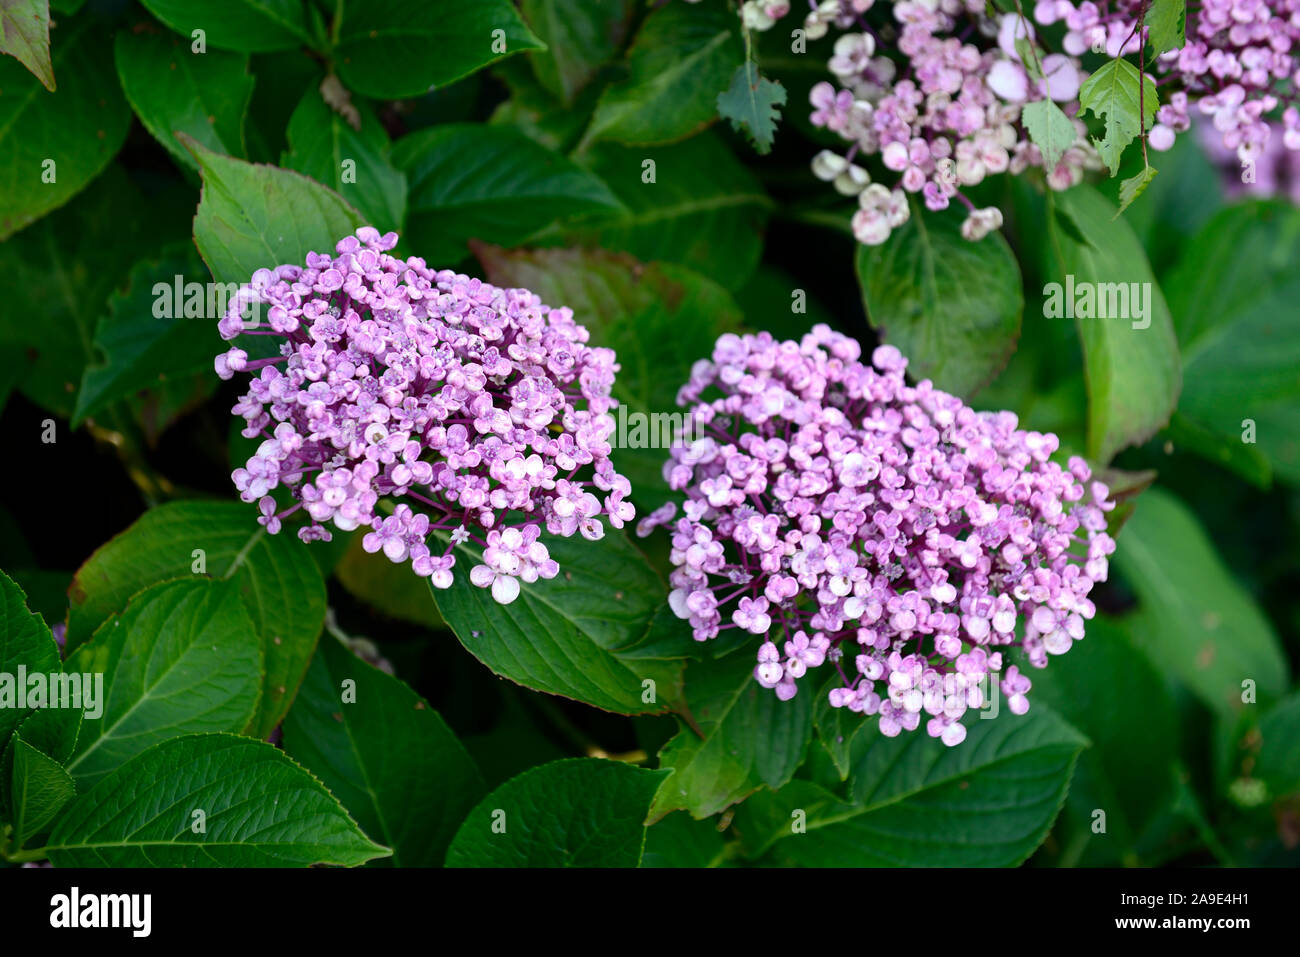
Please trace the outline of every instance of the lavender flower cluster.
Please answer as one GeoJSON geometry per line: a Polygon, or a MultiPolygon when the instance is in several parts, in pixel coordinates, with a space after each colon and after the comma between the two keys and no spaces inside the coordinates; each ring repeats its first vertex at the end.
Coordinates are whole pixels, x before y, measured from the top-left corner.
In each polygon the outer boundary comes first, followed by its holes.
{"type": "MultiPolygon", "coordinates": [[[[1076,51],[1032,55],[1032,67],[1022,63],[1018,39],[1036,43],[1033,30],[1014,13],[990,17],[986,0],[909,0],[888,4],[890,21],[871,23],[866,16],[877,0],[812,0],[802,26],[808,39],[823,38],[833,27],[840,31],[827,67],[835,80],[817,83],[810,93],[813,125],[835,132],[850,145],[844,154],[824,149],[812,160],[813,173],[844,195],[859,197],[851,228],[859,242],[877,246],[910,217],[907,194],[919,194],[930,211],[944,210],[955,200],[969,212],[961,230],[967,239],[978,240],[1002,226],[1002,213],[995,207],[977,208],[961,189],[975,186],[990,175],[1044,166],[1043,156],[1020,122],[1024,105],[1048,98],[1063,105],[1075,101],[1084,77],[1076,51]],[[876,156],[897,179],[886,183],[873,182],[858,158],[876,156]]],[[[1074,119],[1077,138],[1045,176],[1052,189],[1066,190],[1102,164],[1081,120],[1074,119]]],[[[749,0],[741,9],[747,28],[761,30],[771,28],[791,7],[785,0],[749,0]]]]}
{"type": "Polygon", "coordinates": [[[335,256],[308,252],[305,264],[258,270],[232,300],[218,327],[223,338],[273,337],[267,358],[253,358],[239,345],[216,357],[216,372],[225,380],[242,371],[252,374],[248,390],[232,411],[246,420],[243,436],[265,440],[232,478],[244,501],[258,503],[261,524],[275,534],[286,517],[303,509],[311,521],[297,533],[305,541],[331,538],[326,522],[341,530],[368,528],[362,544],[445,589],[453,583],[454,545],[472,540],[484,547],[482,562],[470,569],[470,580],[505,604],[515,599],[523,582],[555,577],[559,568],[539,538],[542,526],[551,534],[599,539],[604,533],[602,517],[617,529],[634,517],[629,481],[613,469],[608,439],[615,429],[610,391],[618,367],[612,350],[588,345],[588,333],[568,308],[550,308],[525,289],[500,289],[448,270],[432,271],[419,257],[402,260],[388,254],[398,237],[366,227],[336,243],[335,256]],[[265,304],[269,328],[247,328],[242,312],[253,303],[265,304]],[[447,530],[449,542],[438,554],[430,547],[429,534],[447,530]],[[271,493],[286,488],[292,501],[281,510],[271,493]]]}
{"type": "MultiPolygon", "coordinates": [[[[1300,0],[1203,0],[1186,8],[1185,45],[1158,57],[1154,70],[1174,87],[1159,110],[1149,136],[1149,145],[1158,150],[1170,149],[1177,134],[1190,128],[1192,107],[1210,119],[1227,149],[1234,150],[1242,162],[1254,161],[1266,148],[1275,132],[1269,116],[1281,110],[1282,138],[1285,148],[1300,151],[1300,61],[1295,53],[1300,46],[1300,0]]],[[[1067,0],[1041,0],[1035,9],[1036,19],[1045,24],[1063,20],[1067,29],[1063,42],[1066,50],[1103,47],[1111,57],[1137,53],[1148,28],[1136,31],[1144,0],[1086,0],[1077,4],[1067,0]]]]}
{"type": "Polygon", "coordinates": [[[1014,413],[978,413],[926,381],[907,386],[906,361],[893,346],[879,346],[865,365],[856,342],[820,324],[799,342],[774,340],[769,334],[721,336],[710,360],[700,360],[678,395],[703,437],[673,449],[664,474],[672,488],[686,492],[681,519],[671,503],[640,520],[639,534],[670,524],[672,537],[670,606],[702,642],[734,628],[762,637],[754,678],[788,700],[808,671],[831,661],[842,681],[830,694],[830,705],[873,716],[886,736],[916,729],[925,715],[927,732],[953,747],[964,739],[963,713],[986,702],[985,684],[997,675],[1012,712],[1025,713],[1031,682],[1014,664],[1003,671],[1005,650],[1018,646],[1030,664],[1038,668],[1082,638],[1095,609],[1088,596],[1095,582],[1105,580],[1114,542],[1106,533],[1105,512],[1114,507],[1107,489],[1076,456],[1063,468],[1049,458],[1059,448],[1056,436],[1018,429],[1014,413]]]}

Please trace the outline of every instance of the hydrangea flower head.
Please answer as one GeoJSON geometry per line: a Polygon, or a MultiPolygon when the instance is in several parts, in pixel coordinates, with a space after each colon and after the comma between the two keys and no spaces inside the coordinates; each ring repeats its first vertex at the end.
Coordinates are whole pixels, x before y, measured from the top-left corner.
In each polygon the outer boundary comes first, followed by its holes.
{"type": "Polygon", "coordinates": [[[629,483],[611,464],[609,437],[615,429],[610,391],[618,367],[612,350],[588,345],[588,333],[568,308],[551,308],[526,289],[501,289],[449,270],[431,270],[420,258],[399,259],[389,254],[398,237],[365,227],[336,243],[334,255],[307,253],[306,264],[259,269],[232,300],[218,327],[223,338],[271,345],[254,358],[238,344],[216,358],[216,371],[223,379],[250,372],[249,389],[232,411],[246,420],[243,436],[263,439],[256,453],[231,476],[244,501],[258,504],[261,525],[276,534],[283,519],[302,509],[311,520],[297,533],[305,541],[330,538],[329,526],[342,530],[367,529],[361,544],[445,588],[453,583],[454,545],[472,539],[483,546],[483,562],[470,570],[470,579],[505,604],[517,597],[521,583],[556,576],[559,567],[540,538],[542,528],[553,535],[601,538],[606,518],[617,528],[633,516],[629,483]],[[266,305],[267,328],[248,327],[242,313],[251,303],[266,305]],[[448,530],[450,542],[436,554],[428,536],[448,530]],[[286,488],[293,502],[281,511],[271,492],[286,488]]]}
{"type": "Polygon", "coordinates": [[[830,661],[842,680],[830,694],[830,705],[879,717],[879,729],[889,737],[920,726],[952,746],[964,739],[963,713],[986,702],[985,683],[996,674],[1013,713],[1027,711],[1030,680],[1003,657],[1017,647],[1034,668],[1069,650],[1096,611],[1088,592],[1105,577],[1114,543],[1105,531],[1110,492],[1077,456],[1065,468],[1050,459],[1059,446],[1056,436],[1018,429],[1015,414],[977,412],[925,380],[911,387],[905,380],[906,359],[893,346],[882,346],[863,364],[858,343],[820,324],[800,341],[777,341],[768,334],[721,336],[710,360],[700,360],[677,398],[688,407],[699,439],[673,448],[664,473],[671,487],[685,492],[682,518],[671,503],[640,521],[641,535],[660,523],[672,526],[670,606],[702,642],[733,628],[761,637],[754,677],[784,700],[796,695],[800,679],[830,661]]]}

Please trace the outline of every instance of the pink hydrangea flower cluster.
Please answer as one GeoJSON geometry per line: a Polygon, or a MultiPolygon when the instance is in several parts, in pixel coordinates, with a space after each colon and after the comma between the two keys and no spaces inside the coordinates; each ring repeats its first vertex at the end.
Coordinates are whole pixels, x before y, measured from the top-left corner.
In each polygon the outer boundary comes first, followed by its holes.
{"type": "Polygon", "coordinates": [[[926,382],[906,384],[906,359],[892,346],[880,346],[865,365],[857,342],[819,324],[799,342],[774,340],[769,334],[721,336],[710,360],[699,361],[679,395],[701,437],[673,449],[664,473],[672,489],[685,491],[682,518],[671,503],[640,521],[640,535],[663,523],[672,529],[670,606],[702,642],[733,628],[761,637],[754,678],[789,700],[808,671],[830,661],[842,680],[830,693],[830,705],[878,717],[880,730],[889,737],[920,726],[951,746],[965,738],[962,715],[986,702],[996,677],[1013,713],[1026,712],[1031,681],[1004,657],[1015,647],[1034,668],[1081,640],[1096,609],[1088,597],[1094,583],[1105,580],[1114,543],[1105,531],[1110,492],[1077,456],[1064,468],[1049,458],[1059,448],[1056,436],[1018,429],[1015,414],[977,412],[926,382]]]}
{"type": "Polygon", "coordinates": [[[559,568],[540,539],[542,525],[551,535],[601,538],[604,518],[618,528],[634,516],[629,483],[611,464],[609,438],[615,429],[610,392],[618,367],[611,349],[588,346],[588,333],[568,308],[549,308],[527,289],[501,289],[449,270],[431,270],[422,259],[389,256],[398,236],[366,227],[336,243],[334,256],[309,252],[305,264],[259,269],[233,299],[218,326],[223,339],[270,343],[253,358],[239,345],[218,356],[214,366],[223,380],[245,371],[253,376],[233,412],[246,420],[243,436],[264,439],[253,456],[231,476],[244,501],[257,503],[267,531],[277,533],[283,519],[302,509],[311,520],[297,533],[305,541],[331,538],[326,522],[343,531],[368,527],[362,544],[445,589],[453,582],[454,545],[472,540],[484,546],[482,562],[470,570],[470,579],[505,604],[517,597],[521,581],[555,577],[559,568]],[[266,305],[267,326],[247,324],[242,313],[253,303],[266,305]],[[438,530],[449,531],[449,543],[435,554],[428,536],[438,530]],[[286,488],[293,502],[281,510],[271,492],[286,488]]]}
{"type": "MultiPolygon", "coordinates": [[[[1022,63],[1017,40],[1038,44],[1033,28],[1011,12],[991,18],[986,0],[906,0],[892,4],[873,0],[812,0],[802,28],[810,41],[840,30],[827,66],[835,81],[818,82],[810,93],[813,125],[833,131],[850,145],[845,153],[824,150],[813,159],[813,174],[860,202],[851,224],[858,241],[877,246],[910,217],[907,194],[917,194],[931,211],[946,209],[955,198],[969,212],[961,230],[967,239],[979,240],[1002,225],[1001,211],[995,207],[978,208],[962,191],[995,174],[1045,165],[1041,154],[1024,129],[1020,115],[1025,104],[1049,98],[1063,105],[1075,103],[1084,74],[1075,53],[1035,53],[1036,67],[1022,63]],[[888,182],[874,182],[859,158],[877,156],[891,176],[888,182]]],[[[1085,171],[1102,165],[1081,121],[1074,120],[1078,139],[1046,174],[1051,188],[1065,190],[1081,181],[1085,171]]],[[[771,27],[788,4],[751,0],[742,10],[746,24],[757,30],[771,27]]],[[[1073,117],[1077,105],[1065,109],[1073,117]]]]}
{"type": "MultiPolygon", "coordinates": [[[[1190,128],[1192,109],[1209,118],[1226,148],[1235,151],[1242,162],[1256,160],[1276,133],[1268,118],[1280,111],[1282,140],[1286,149],[1300,150],[1300,58],[1300,0],[1205,0],[1187,7],[1185,28],[1186,44],[1157,58],[1154,72],[1171,84],[1149,135],[1149,144],[1158,151],[1172,147],[1176,134],[1190,128]]],[[[1064,21],[1067,30],[1063,42],[1066,50],[1104,47],[1109,56],[1136,55],[1142,38],[1135,31],[1143,0],[1086,0],[1077,4],[1067,0],[1040,0],[1034,14],[1042,24],[1064,21]]]]}

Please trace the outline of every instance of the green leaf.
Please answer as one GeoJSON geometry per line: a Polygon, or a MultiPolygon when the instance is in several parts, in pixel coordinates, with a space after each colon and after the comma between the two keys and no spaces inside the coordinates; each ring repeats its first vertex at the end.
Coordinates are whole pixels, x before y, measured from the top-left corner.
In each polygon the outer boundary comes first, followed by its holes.
{"type": "Polygon", "coordinates": [[[245,156],[243,124],[255,81],[248,72],[248,56],[218,50],[195,54],[189,45],[173,34],[136,33],[124,30],[117,33],[114,47],[117,72],[128,101],[149,133],[181,163],[193,169],[199,169],[193,154],[183,147],[174,134],[181,131],[212,151],[233,156],[245,156]]]}
{"type": "Polygon", "coordinates": [[[1143,493],[1118,542],[1113,563],[1140,600],[1141,616],[1131,628],[1135,643],[1161,671],[1175,674],[1206,704],[1220,714],[1231,717],[1243,708],[1244,682],[1252,680],[1258,700],[1265,704],[1286,693],[1288,665],[1271,625],[1251,596],[1233,579],[1192,512],[1175,497],[1156,487],[1143,493]]]}
{"type": "Polygon", "coordinates": [[[664,774],[605,759],[579,758],[554,762],[526,771],[493,791],[468,815],[452,843],[445,862],[451,867],[639,867],[647,833],[642,819],[664,774]]]}
{"type": "Polygon", "coordinates": [[[1020,273],[1012,250],[999,232],[974,243],[960,234],[960,217],[953,213],[935,215],[915,208],[907,223],[878,246],[859,245],[855,260],[869,323],[909,359],[909,372],[917,379],[931,378],[939,389],[966,396],[990,382],[1006,366],[1019,336],[1024,305],[1020,273]]]}
{"type": "Polygon", "coordinates": [[[843,686],[843,681],[836,675],[832,675],[817,694],[813,712],[814,722],[819,740],[831,758],[841,780],[846,780],[852,767],[852,752],[855,737],[866,729],[875,732],[875,723],[865,719],[860,713],[853,712],[846,708],[833,708],[829,702],[829,692],[835,688],[843,686]]]}
{"type": "Polygon", "coordinates": [[[1038,53],[1034,45],[1027,36],[1015,36],[1013,47],[1031,81],[1038,81],[1042,79],[1041,67],[1038,53]]]}
{"type": "Polygon", "coordinates": [[[1224,452],[1223,462],[1246,476],[1267,485],[1270,471],[1286,481],[1300,484],[1300,383],[1295,371],[1300,361],[1300,277],[1294,265],[1300,255],[1300,212],[1284,202],[1246,202],[1221,211],[1196,236],[1167,280],[1171,306],[1183,354],[1184,392],[1179,404],[1179,417],[1207,436],[1206,453],[1224,452]],[[1250,465],[1257,459],[1262,467],[1253,477],[1250,465]]]}
{"type": "Polygon", "coordinates": [[[1144,130],[1150,130],[1159,104],[1157,89],[1153,80],[1123,58],[1117,58],[1108,61],[1084,81],[1079,91],[1080,113],[1089,110],[1100,119],[1104,119],[1104,137],[1094,142],[1113,176],[1118,173],[1120,158],[1126,146],[1144,130]],[[1139,92],[1139,78],[1142,84],[1139,92]]]}
{"type": "Polygon", "coordinates": [[[205,45],[243,52],[260,52],[292,49],[313,43],[307,27],[303,0],[141,0],[144,6],[161,21],[193,43],[198,42],[194,31],[202,31],[205,45]]]}
{"type": "MultiPolygon", "coordinates": [[[[27,609],[25,595],[18,585],[0,570],[0,600],[4,603],[0,614],[0,674],[9,677],[8,683],[16,683],[18,667],[23,666],[28,673],[53,673],[60,669],[59,651],[44,620],[27,609]]],[[[8,694],[0,690],[0,750],[2,750],[13,732],[33,710],[16,707],[16,700],[7,700],[8,694]]],[[[16,694],[16,688],[11,685],[8,692],[16,694]]]]}
{"type": "Polygon", "coordinates": [[[723,4],[697,5],[670,3],[649,14],[634,40],[627,57],[628,78],[608,88],[601,97],[585,139],[590,142],[602,139],[631,144],[656,144],[674,142],[701,130],[717,117],[717,95],[725,90],[743,59],[735,12],[723,4]]]}
{"type": "Polygon", "coordinates": [[[1088,459],[1104,465],[1122,448],[1143,442],[1166,424],[1176,404],[1182,381],[1178,351],[1170,311],[1135,235],[1124,220],[1114,220],[1114,208],[1094,188],[1083,185],[1055,195],[1056,214],[1048,218],[1050,232],[1061,270],[1044,289],[1044,319],[1060,321],[1073,313],[1082,343],[1089,396],[1088,425],[1088,459]]]}
{"type": "Polygon", "coordinates": [[[73,801],[61,817],[45,849],[55,867],[281,867],[323,864],[354,866],[389,853],[367,839],[335,799],[317,780],[272,745],[231,734],[200,734],[173,738],[140,754],[73,801]],[[203,828],[199,831],[196,811],[202,811],[203,828]]]}
{"type": "Polygon", "coordinates": [[[676,391],[687,381],[693,362],[709,356],[719,335],[739,328],[740,312],[729,294],[710,280],[672,263],[641,264],[626,256],[595,250],[505,250],[481,247],[478,254],[490,281],[499,286],[528,288],[553,307],[568,306],[592,334],[592,344],[614,348],[621,368],[612,393],[623,405],[613,413],[620,425],[611,441],[614,466],[631,480],[634,499],[643,512],[658,506],[670,497],[662,475],[666,432],[686,421],[676,402],[676,391]]]}
{"type": "Polygon", "coordinates": [[[598,222],[561,227],[570,243],[629,253],[641,260],[673,262],[686,265],[733,292],[755,274],[763,248],[763,233],[772,203],[756,179],[716,134],[706,132],[674,145],[645,149],[598,143],[582,156],[582,163],[609,185],[628,212],[622,215],[602,217],[598,222]],[[647,182],[646,159],[654,161],[654,180],[647,182]]]}
{"type": "MultiPolygon", "coordinates": [[[[62,766],[68,761],[73,752],[83,718],[83,708],[54,708],[46,707],[33,710],[22,720],[9,738],[8,744],[0,749],[0,821],[12,820],[11,785],[13,778],[16,743],[20,735],[25,743],[62,766]]],[[[57,667],[49,673],[58,671],[57,667]]]]}
{"type": "Polygon", "coordinates": [[[1148,32],[1147,42],[1149,51],[1149,58],[1153,60],[1161,54],[1185,46],[1185,24],[1186,0],[1151,0],[1144,19],[1148,32]]]}
{"type": "Polygon", "coordinates": [[[295,110],[288,124],[288,148],[281,165],[298,171],[335,190],[356,208],[369,223],[384,232],[401,230],[405,213],[407,186],[405,175],[393,166],[389,158],[390,145],[385,130],[368,106],[362,103],[352,104],[360,123],[360,129],[356,129],[337,112],[326,104],[319,90],[313,84],[295,110]]]}
{"type": "Polygon", "coordinates": [[[96,326],[93,345],[101,360],[85,367],[72,418],[73,427],[115,402],[192,373],[211,372],[213,357],[222,348],[216,332],[217,318],[209,309],[206,294],[206,272],[191,243],[169,245],[157,255],[141,261],[132,269],[126,288],[110,297],[107,313],[96,326]],[[183,314],[159,317],[156,310],[177,302],[188,307],[183,314]],[[184,292],[186,284],[204,282],[202,300],[184,292]]]}
{"type": "Polygon", "coordinates": [[[780,107],[786,103],[787,93],[781,84],[765,78],[759,73],[757,64],[748,60],[734,72],[730,87],[724,92],[718,94],[716,102],[718,114],[731,122],[733,129],[739,132],[744,128],[759,154],[767,154],[773,145],[777,123],[780,119],[780,107]]]}
{"type": "Polygon", "coordinates": [[[599,84],[587,84],[579,93],[574,103],[567,105],[542,86],[528,62],[521,58],[506,60],[493,66],[492,75],[509,90],[509,98],[497,106],[488,120],[490,124],[512,127],[549,149],[567,154],[577,142],[586,128],[600,92],[599,84]]]}
{"type": "Polygon", "coordinates": [[[257,718],[248,733],[266,737],[288,710],[311,657],[324,621],[326,593],[320,573],[304,545],[288,531],[272,536],[255,523],[254,508],[239,502],[174,502],[150,509],[132,526],[97,550],[80,568],[69,591],[71,601],[66,639],[69,652],[78,646],[111,614],[122,609],[132,595],[157,582],[191,575],[201,556],[209,575],[234,581],[242,596],[262,647],[265,666],[257,718]]]}
{"type": "Polygon", "coordinates": [[[541,49],[543,44],[530,32],[509,0],[476,0],[472,3],[430,3],[425,0],[348,0],[342,4],[342,21],[335,24],[334,61],[346,87],[371,98],[392,99],[418,96],[438,86],[445,86],[499,59],[522,51],[541,49]]]}
{"type": "Polygon", "coordinates": [[[696,820],[683,812],[674,812],[647,828],[641,868],[703,868],[716,866],[723,858],[726,843],[713,819],[696,820]]]}
{"type": "Polygon", "coordinates": [[[13,766],[9,805],[12,809],[14,846],[19,849],[30,838],[42,832],[76,794],[76,786],[68,772],[56,761],[25,742],[19,735],[15,734],[11,743],[13,750],[13,766]]]}
{"type": "Polygon", "coordinates": [[[18,60],[0,56],[0,241],[69,201],[102,171],[123,144],[131,117],[116,80],[108,46],[101,42],[102,30],[93,19],[85,19],[71,27],[55,30],[52,63],[62,81],[57,92],[49,92],[18,60]]]}
{"type": "Polygon", "coordinates": [[[476,765],[437,712],[403,682],[368,665],[332,637],[322,641],[298,697],[284,724],[284,750],[316,773],[367,833],[391,848],[394,866],[440,866],[459,823],[487,790],[476,765]]]}
{"type": "Polygon", "coordinates": [[[116,164],[70,204],[25,230],[22,241],[0,243],[0,292],[7,305],[0,313],[0,347],[20,373],[20,391],[39,406],[62,417],[73,415],[78,385],[93,354],[92,339],[96,323],[104,312],[110,293],[125,280],[136,259],[149,250],[154,229],[166,237],[169,231],[162,224],[136,215],[144,199],[116,164]],[[30,282],[30,276],[45,276],[41,283],[30,282]],[[42,317],[39,323],[29,321],[32,316],[42,317]]]}
{"type": "Polygon", "coordinates": [[[336,243],[366,223],[362,216],[335,192],[298,173],[259,164],[252,164],[214,153],[183,134],[178,138],[197,157],[202,173],[203,187],[194,225],[194,242],[216,281],[246,284],[257,269],[304,262],[307,251],[331,253],[336,243]]]}
{"type": "Polygon", "coordinates": [[[342,558],[333,570],[334,577],[349,592],[383,616],[435,629],[447,627],[439,614],[426,580],[412,573],[408,563],[395,564],[381,553],[368,553],[363,549],[363,535],[355,535],[342,558]]]}
{"type": "Polygon", "coordinates": [[[556,578],[523,584],[517,598],[509,606],[496,603],[490,591],[470,584],[469,570],[480,561],[478,549],[467,545],[458,547],[455,582],[449,589],[433,591],[440,612],[467,650],[497,674],[534,690],[565,696],[613,712],[631,714],[664,712],[680,678],[681,663],[623,655],[622,650],[636,644],[647,634],[657,609],[666,602],[664,585],[642,555],[621,532],[610,529],[599,542],[546,536],[541,539],[561,568],[556,578]]]}
{"type": "Polygon", "coordinates": [[[1259,748],[1251,774],[1267,783],[1272,796],[1284,796],[1300,790],[1300,750],[1295,745],[1300,739],[1300,692],[1295,692],[1285,698],[1263,716],[1258,726],[1259,748]]]}
{"type": "Polygon", "coordinates": [[[632,9],[632,0],[523,0],[521,7],[525,19],[544,44],[546,49],[530,53],[529,58],[538,79],[545,88],[571,106],[576,95],[619,50],[625,38],[632,9]]]}
{"type": "Polygon", "coordinates": [[[1150,166],[1145,166],[1142,171],[1134,176],[1123,181],[1120,188],[1119,195],[1120,205],[1115,215],[1116,219],[1142,194],[1158,173],[1158,170],[1150,166]]]}
{"type": "Polygon", "coordinates": [[[809,782],[798,781],[776,793],[757,795],[738,810],[734,824],[754,853],[773,847],[775,862],[791,866],[895,866],[974,867],[1015,866],[1023,862],[1044,839],[1064,800],[1075,761],[1088,740],[1038,703],[1025,717],[1004,713],[998,719],[970,721],[967,740],[952,749],[919,731],[889,739],[877,733],[856,737],[848,803],[809,782]],[[795,830],[796,812],[804,811],[806,834],[795,830]]]}
{"type": "Polygon", "coordinates": [[[762,688],[753,677],[753,657],[749,654],[739,654],[708,662],[694,662],[687,668],[684,695],[686,711],[693,718],[692,727],[684,727],[660,751],[661,766],[674,770],[657,794],[652,816],[656,819],[673,810],[685,809],[695,818],[708,817],[744,800],[764,785],[774,790],[787,784],[804,758],[812,729],[813,695],[806,690],[789,701],[780,701],[773,690],[762,688]]]}
{"type": "Polygon", "coordinates": [[[509,127],[474,124],[444,124],[399,139],[393,150],[393,162],[406,172],[410,185],[408,239],[431,266],[450,265],[464,258],[468,239],[512,245],[556,221],[575,215],[622,212],[621,203],[596,176],[509,127]]]}
{"type": "Polygon", "coordinates": [[[1031,140],[1041,151],[1046,169],[1054,170],[1065,152],[1076,142],[1078,134],[1072,120],[1050,98],[1025,104],[1021,112],[1021,118],[1031,140]]]}
{"type": "Polygon", "coordinates": [[[1118,865],[1131,853],[1148,824],[1169,806],[1180,737],[1180,721],[1163,677],[1136,648],[1126,629],[1100,616],[1087,623],[1086,639],[1073,644],[1068,655],[1030,673],[1033,701],[1047,704],[1094,743],[1080,758],[1068,797],[1066,813],[1070,833],[1089,843],[1087,863],[1118,865]],[[1094,833],[1094,810],[1105,811],[1106,831],[1094,833]]]}
{"type": "Polygon", "coordinates": [[[50,56],[49,21],[48,0],[0,0],[0,52],[16,58],[51,92],[57,89],[50,56]]]}
{"type": "Polygon", "coordinates": [[[109,619],[64,663],[66,675],[103,676],[105,695],[97,704],[102,713],[87,712],[73,757],[66,765],[83,790],[148,747],[178,735],[209,731],[241,731],[257,713],[263,654],[237,589],[229,582],[197,578],[160,584],[135,595],[121,615],[109,619]]]}

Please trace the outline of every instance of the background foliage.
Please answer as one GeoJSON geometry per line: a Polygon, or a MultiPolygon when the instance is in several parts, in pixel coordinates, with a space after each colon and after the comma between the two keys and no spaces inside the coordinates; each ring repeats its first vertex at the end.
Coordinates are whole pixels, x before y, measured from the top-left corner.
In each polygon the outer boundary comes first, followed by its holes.
{"type": "MultiPolygon", "coordinates": [[[[1009,214],[1005,232],[971,245],[947,215],[918,213],[881,248],[857,247],[841,209],[807,171],[823,135],[806,124],[806,94],[826,63],[826,42],[794,55],[777,31],[751,50],[730,4],[601,0],[316,0],[52,2],[48,48],[6,28],[0,67],[0,417],[11,454],[0,515],[0,670],[107,672],[105,714],[0,709],[0,846],[9,862],[49,859],[56,865],[259,864],[720,866],[1295,864],[1300,858],[1300,563],[1299,210],[1274,199],[1226,203],[1192,137],[1183,137],[1145,193],[1117,219],[1114,182],[1050,196],[1033,176],[993,178],[979,188],[1009,214]],[[722,331],[764,329],[789,338],[822,321],[864,341],[897,343],[918,372],[981,408],[1015,410],[1026,428],[1053,431],[1130,495],[1111,580],[1096,594],[1101,613],[1072,654],[1037,673],[1030,715],[975,722],[956,750],[918,734],[891,740],[806,693],[784,704],[751,681],[752,648],[724,640],[698,647],[666,608],[667,539],[552,542],[565,576],[526,588],[508,613],[462,579],[435,601],[422,581],[341,533],[329,546],[263,534],[227,478],[251,451],[228,414],[238,389],[211,374],[219,343],[209,302],[181,286],[179,315],[159,319],[155,283],[245,282],[256,267],[298,261],[365,223],[402,232],[399,250],[567,305],[623,365],[615,392],[634,411],[671,411],[677,387],[722,331]],[[1156,283],[1151,327],[1043,316],[1044,286],[1069,274],[1082,281],[1156,283]],[[193,831],[189,808],[206,808],[206,832],[193,831]]],[[[642,514],[668,499],[656,450],[617,450],[642,514]]],[[[3,3],[16,24],[47,15],[45,0],[3,3]]]]}

